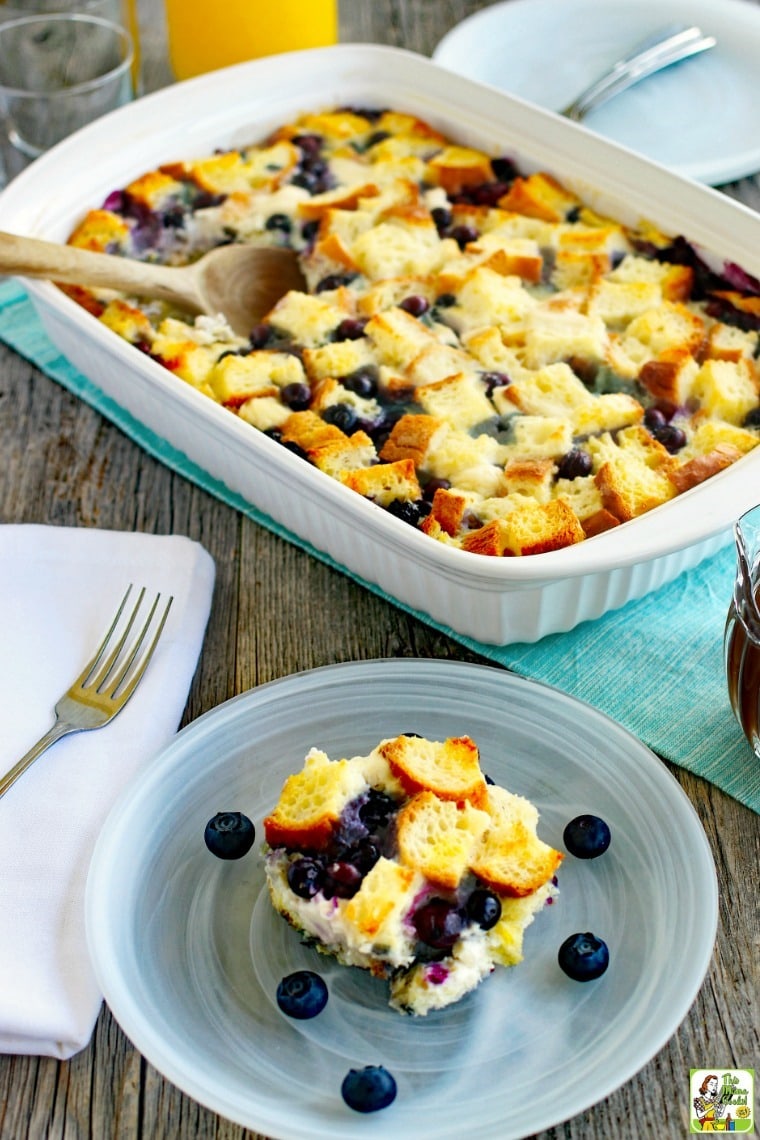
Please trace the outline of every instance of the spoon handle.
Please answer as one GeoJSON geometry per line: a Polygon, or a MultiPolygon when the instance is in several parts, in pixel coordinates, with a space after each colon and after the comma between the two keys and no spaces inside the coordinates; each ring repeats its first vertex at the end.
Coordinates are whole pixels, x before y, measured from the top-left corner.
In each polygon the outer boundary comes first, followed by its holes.
{"type": "Polygon", "coordinates": [[[48,279],[56,282],[114,289],[135,296],[147,296],[171,302],[194,311],[202,310],[191,270],[168,267],[17,235],[0,231],[0,273],[48,279]]]}

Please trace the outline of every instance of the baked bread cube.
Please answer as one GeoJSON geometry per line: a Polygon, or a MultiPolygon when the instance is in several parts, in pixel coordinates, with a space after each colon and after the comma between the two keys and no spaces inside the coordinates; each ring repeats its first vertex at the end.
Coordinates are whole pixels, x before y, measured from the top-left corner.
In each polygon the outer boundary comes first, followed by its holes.
{"type": "Polygon", "coordinates": [[[704,362],[694,378],[691,392],[699,400],[701,407],[709,416],[740,426],[748,414],[758,403],[758,374],[754,362],[743,357],[737,361],[709,359],[704,362]]]}
{"type": "Polygon", "coordinates": [[[578,198],[570,192],[551,176],[544,173],[535,173],[525,177],[517,177],[513,182],[507,194],[499,200],[499,205],[506,210],[551,222],[562,222],[580,204],[578,198]]]}
{"type": "Polygon", "coordinates": [[[585,535],[579,520],[568,503],[559,498],[546,503],[522,502],[502,518],[495,519],[479,529],[469,533],[462,539],[462,548],[472,552],[494,556],[522,556],[559,549],[583,540],[585,535]]]}
{"type": "Polygon", "coordinates": [[[407,458],[389,463],[379,463],[373,466],[350,471],[342,470],[338,473],[339,480],[346,486],[381,506],[387,507],[391,502],[398,500],[414,502],[421,497],[421,490],[416,474],[414,463],[407,458]]]}
{"type": "Polygon", "coordinates": [[[629,521],[670,500],[677,491],[670,477],[676,462],[663,446],[642,428],[629,428],[619,433],[617,444],[607,440],[607,456],[595,472],[595,479],[605,509],[621,522],[629,521]]]}

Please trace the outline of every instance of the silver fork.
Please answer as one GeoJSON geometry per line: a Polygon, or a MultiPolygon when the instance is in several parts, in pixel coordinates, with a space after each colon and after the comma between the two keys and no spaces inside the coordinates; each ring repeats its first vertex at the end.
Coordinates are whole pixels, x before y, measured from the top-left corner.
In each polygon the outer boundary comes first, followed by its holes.
{"type": "Polygon", "coordinates": [[[101,728],[110,722],[129,700],[143,676],[161,635],[173,600],[171,595],[161,611],[157,612],[161,595],[157,593],[147,615],[128,646],[127,641],[137,619],[146,591],[143,586],[130,613],[126,615],[125,610],[133,588],[130,583],[110,626],[92,658],[69,688],[59,699],[55,707],[55,722],[49,730],[0,780],[0,798],[42,753],[63,736],[73,733],[101,728]]]}
{"type": "Polygon", "coordinates": [[[627,89],[646,77],[664,68],[715,46],[717,41],[713,36],[705,35],[698,26],[680,25],[670,25],[636,45],[630,53],[616,62],[559,113],[578,122],[609,99],[627,89]]]}

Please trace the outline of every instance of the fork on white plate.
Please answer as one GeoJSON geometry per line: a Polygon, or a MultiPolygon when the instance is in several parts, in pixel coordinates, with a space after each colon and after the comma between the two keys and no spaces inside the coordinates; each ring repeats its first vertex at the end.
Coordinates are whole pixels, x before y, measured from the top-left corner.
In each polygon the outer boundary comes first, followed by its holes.
{"type": "Polygon", "coordinates": [[[635,46],[630,53],[618,60],[559,113],[576,121],[581,121],[592,111],[646,77],[669,66],[714,47],[717,42],[714,36],[704,34],[700,28],[694,25],[671,25],[660,30],[635,46]]]}

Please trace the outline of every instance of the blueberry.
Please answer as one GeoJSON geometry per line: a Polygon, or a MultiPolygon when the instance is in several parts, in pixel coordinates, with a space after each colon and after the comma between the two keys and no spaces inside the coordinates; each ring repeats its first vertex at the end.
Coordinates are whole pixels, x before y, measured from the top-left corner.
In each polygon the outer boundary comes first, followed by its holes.
{"type": "Polygon", "coordinates": [[[282,978],[277,988],[276,999],[280,1010],[288,1016],[300,1020],[312,1019],[324,1009],[328,999],[328,992],[326,984],[319,974],[309,970],[299,970],[282,978]]]}
{"type": "Polygon", "coordinates": [[[314,897],[323,886],[325,879],[325,869],[322,863],[314,858],[305,856],[295,860],[288,865],[287,874],[288,885],[295,895],[301,898],[308,899],[314,897]]]}
{"type": "Polygon", "coordinates": [[[301,169],[291,179],[293,185],[306,190],[311,194],[315,194],[319,192],[320,188],[320,181],[318,175],[308,170],[301,169]]]}
{"type": "Polygon", "coordinates": [[[355,340],[359,339],[364,335],[367,319],[357,318],[345,318],[337,326],[333,334],[333,339],[336,341],[355,340]]]}
{"type": "Polygon", "coordinates": [[[412,914],[412,922],[419,940],[436,949],[447,949],[453,946],[459,938],[465,925],[463,915],[456,905],[441,898],[433,898],[412,914]]]}
{"type": "Polygon", "coordinates": [[[450,481],[445,479],[433,477],[424,485],[423,496],[425,500],[432,502],[437,490],[448,490],[451,486],[450,481]]]}
{"type": "Polygon", "coordinates": [[[366,365],[358,368],[341,379],[342,386],[348,390],[364,398],[374,397],[377,392],[378,373],[374,365],[366,365]]]}
{"type": "Polygon", "coordinates": [[[219,812],[205,825],[204,840],[209,851],[221,859],[230,860],[241,858],[251,849],[255,838],[254,825],[248,817],[239,812],[219,812]]]}
{"type": "Polygon", "coordinates": [[[430,307],[429,303],[423,295],[413,294],[401,300],[399,307],[406,312],[415,317],[421,316],[428,311],[430,307]]]}
{"type": "Polygon", "coordinates": [[[509,185],[507,182],[497,180],[490,182],[481,184],[480,186],[473,188],[470,197],[474,204],[487,206],[496,207],[503,196],[508,193],[509,185]]]}
{"type": "Polygon", "coordinates": [[[494,174],[497,179],[502,182],[510,182],[514,180],[518,173],[517,168],[512,159],[505,157],[499,157],[491,160],[491,166],[494,174]]]}
{"type": "Polygon", "coordinates": [[[366,875],[378,861],[380,857],[380,851],[376,843],[366,838],[347,850],[341,857],[354,866],[362,876],[366,875]]]}
{"type": "Polygon", "coordinates": [[[452,228],[449,236],[455,240],[462,250],[468,244],[477,240],[479,236],[477,229],[471,225],[461,224],[452,228]]]}
{"type": "Polygon", "coordinates": [[[590,932],[573,934],[564,941],[558,950],[558,960],[560,967],[566,975],[576,981],[583,982],[598,978],[605,972],[609,964],[609,951],[605,942],[590,932]]]}
{"type": "Polygon", "coordinates": [[[117,189],[108,194],[102,205],[102,209],[110,212],[119,213],[124,212],[126,200],[124,191],[117,189]]]}
{"type": "Polygon", "coordinates": [[[332,291],[350,283],[353,279],[354,275],[340,274],[329,274],[318,282],[316,286],[315,292],[319,293],[327,291],[332,291]]]}
{"type": "Polygon", "coordinates": [[[265,323],[261,323],[253,328],[249,335],[250,346],[253,350],[264,348],[271,338],[273,331],[271,327],[265,323]]]}
{"type": "Polygon", "coordinates": [[[390,796],[376,789],[370,789],[366,800],[359,808],[358,812],[360,820],[371,831],[386,826],[392,815],[396,812],[398,805],[390,796]]]}
{"type": "Polygon", "coordinates": [[[326,878],[323,889],[325,897],[351,898],[357,893],[361,886],[363,874],[359,867],[345,859],[340,859],[329,863],[326,868],[326,878]]]}
{"type": "Polygon", "coordinates": [[[281,436],[282,446],[296,456],[307,461],[309,459],[308,454],[295,440],[283,440],[281,436]]]}
{"type": "Polygon", "coordinates": [[[579,448],[573,448],[562,456],[558,464],[557,473],[558,478],[571,480],[589,475],[592,469],[592,459],[588,452],[579,448]]]}
{"type": "Polygon", "coordinates": [[[755,428],[760,426],[760,407],[756,407],[749,412],[745,418],[743,424],[744,428],[755,428]]]}
{"type": "Polygon", "coordinates": [[[444,207],[436,207],[431,212],[431,216],[441,237],[443,235],[452,222],[452,214],[450,210],[444,207]]]}
{"type": "Polygon", "coordinates": [[[280,393],[283,403],[295,411],[302,411],[308,409],[311,401],[311,390],[308,385],[302,382],[294,382],[283,386],[280,393]]]}
{"type": "Polygon", "coordinates": [[[185,223],[185,211],[179,203],[175,203],[160,212],[159,217],[164,228],[171,229],[180,229],[184,227],[185,223]]]}
{"type": "Polygon", "coordinates": [[[319,153],[322,146],[323,141],[322,137],[316,134],[302,134],[293,137],[292,142],[301,150],[304,155],[313,156],[319,153]]]}
{"type": "Polygon", "coordinates": [[[357,414],[354,408],[347,404],[339,403],[327,407],[322,413],[322,417],[324,421],[337,427],[346,434],[350,435],[357,429],[357,414]]]}
{"type": "Polygon", "coordinates": [[[377,1111],[390,1105],[396,1097],[397,1087],[395,1079],[383,1066],[366,1066],[361,1070],[351,1069],[342,1082],[341,1091],[345,1103],[355,1111],[366,1113],[377,1111]]]}
{"type": "Polygon", "coordinates": [[[502,906],[498,897],[492,892],[486,889],[478,888],[471,893],[466,905],[466,912],[469,919],[474,922],[484,930],[491,930],[501,918],[502,906]]]}
{"type": "Polygon", "coordinates": [[[390,132],[383,130],[377,130],[368,137],[365,144],[365,148],[369,149],[391,137],[390,132]]]}
{"type": "Polygon", "coordinates": [[[283,213],[275,213],[266,218],[265,227],[266,230],[279,230],[285,233],[290,233],[292,226],[292,222],[289,216],[283,213]]]}
{"type": "Polygon", "coordinates": [[[511,382],[509,377],[506,373],[495,371],[486,371],[481,374],[481,380],[486,384],[487,394],[490,396],[496,388],[509,386],[511,382]]]}
{"type": "Polygon", "coordinates": [[[665,424],[664,426],[653,429],[651,433],[655,439],[663,445],[670,454],[675,454],[684,447],[687,441],[685,431],[672,424],[665,424]]]}
{"type": "Polygon", "coordinates": [[[443,293],[438,296],[435,301],[435,307],[445,309],[456,305],[457,301],[456,295],[452,293],[443,293]]]}
{"type": "Polygon", "coordinates": [[[667,418],[662,410],[654,406],[652,406],[646,409],[644,416],[644,425],[651,431],[663,428],[667,422],[667,418]]]}
{"type": "Polygon", "coordinates": [[[319,226],[319,220],[313,219],[304,223],[301,229],[301,234],[304,241],[308,244],[312,243],[316,236],[319,226]]]}
{"type": "Polygon", "coordinates": [[[590,814],[582,814],[570,821],[564,829],[563,837],[566,848],[570,854],[582,859],[593,859],[604,853],[610,845],[611,835],[610,830],[605,821],[598,817],[590,814]]]}
{"type": "MultiPolygon", "coordinates": [[[[412,501],[395,499],[390,502],[386,508],[388,513],[411,526],[416,527],[423,516],[423,501],[412,501]]],[[[424,513],[429,513],[430,504],[425,502],[424,506],[428,508],[424,513]]]]}

